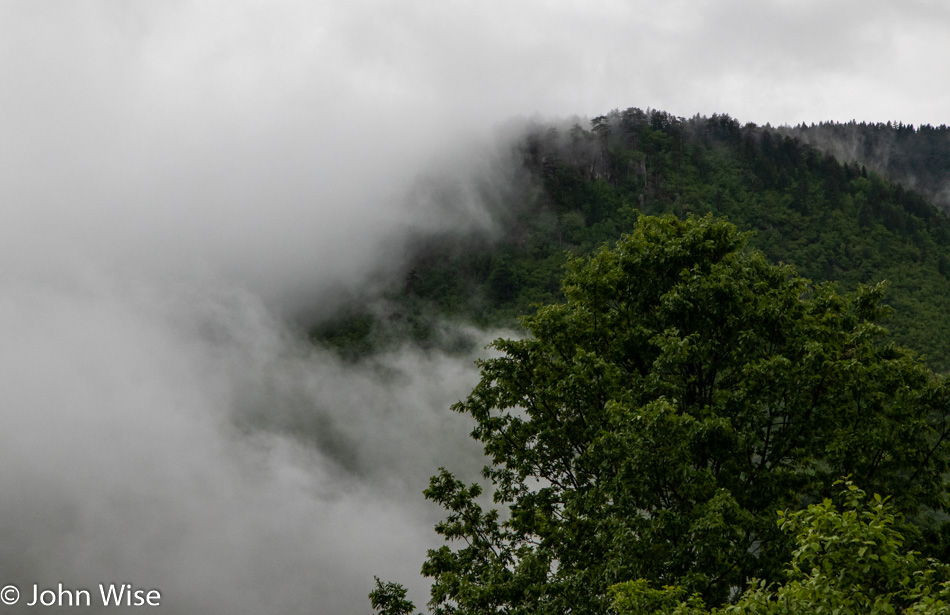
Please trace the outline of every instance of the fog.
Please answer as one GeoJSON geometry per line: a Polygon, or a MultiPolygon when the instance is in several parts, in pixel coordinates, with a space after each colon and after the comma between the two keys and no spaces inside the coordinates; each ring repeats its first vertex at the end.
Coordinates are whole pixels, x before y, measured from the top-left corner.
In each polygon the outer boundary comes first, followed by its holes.
{"type": "MultiPolygon", "coordinates": [[[[307,343],[303,326],[358,296],[371,297],[407,256],[409,239],[452,229],[491,232],[489,208],[513,187],[503,142],[492,138],[487,123],[449,128],[413,95],[407,99],[335,58],[340,39],[319,33],[332,8],[285,5],[280,12],[254,3],[219,3],[200,8],[181,3],[19,4],[3,7],[1,76],[0,237],[0,403],[4,425],[0,439],[0,582],[20,587],[24,613],[34,585],[94,590],[100,582],[161,590],[162,613],[332,613],[368,611],[374,574],[408,584],[420,604],[427,593],[419,572],[439,514],[420,494],[441,464],[473,477],[482,462],[465,420],[448,409],[476,383],[475,356],[447,356],[406,347],[355,365],[307,343]]],[[[483,345],[496,333],[473,331],[483,345]]]]}
{"type": "MultiPolygon", "coordinates": [[[[875,36],[896,17],[889,12],[836,10],[816,35],[806,12],[786,3],[510,3],[165,1],[5,2],[0,9],[0,413],[0,584],[16,583],[28,601],[32,586],[94,588],[99,583],[126,583],[162,591],[162,613],[366,613],[373,575],[407,584],[418,606],[426,600],[426,585],[418,573],[426,548],[439,546],[431,525],[441,516],[420,494],[440,464],[472,478],[483,464],[466,420],[448,409],[478,381],[473,359],[402,347],[362,363],[346,363],[307,342],[302,328],[354,299],[370,299],[403,268],[414,240],[432,233],[490,233],[505,220],[495,214],[518,194],[520,180],[508,147],[521,117],[602,113],[614,107],[651,106],[679,114],[726,112],[745,121],[792,123],[835,117],[875,119],[905,109],[904,121],[937,123],[949,100],[922,59],[945,57],[946,36],[925,36],[949,19],[943,8],[912,2],[901,36],[875,36]],[[879,74],[901,74],[902,87],[871,97],[879,74]],[[789,24],[781,37],[760,34],[776,22],[789,24]]],[[[483,343],[506,332],[469,331],[483,343]]]]}
{"type": "Polygon", "coordinates": [[[254,297],[245,293],[117,284],[99,277],[69,288],[6,286],[0,314],[3,354],[5,424],[0,449],[0,531],[3,537],[0,576],[25,590],[33,583],[81,588],[112,581],[162,590],[164,611],[222,613],[347,612],[364,601],[374,574],[399,578],[419,588],[418,570],[436,513],[420,501],[427,471],[450,462],[464,469],[477,467],[477,450],[466,441],[463,419],[446,411],[456,393],[474,385],[474,373],[466,360],[406,350],[378,357],[375,366],[348,366],[291,338],[254,297]]]}

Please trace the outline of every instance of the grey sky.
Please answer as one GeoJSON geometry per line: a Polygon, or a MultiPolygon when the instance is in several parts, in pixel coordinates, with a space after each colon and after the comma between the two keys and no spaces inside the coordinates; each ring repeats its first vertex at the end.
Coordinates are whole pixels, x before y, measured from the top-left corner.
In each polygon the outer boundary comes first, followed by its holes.
{"type": "Polygon", "coordinates": [[[411,232],[486,225],[481,202],[487,184],[502,195],[513,183],[499,141],[510,117],[592,115],[632,106],[660,108],[678,115],[728,113],[741,121],[778,124],[829,119],[947,123],[950,104],[947,64],[950,57],[950,10],[944,2],[792,1],[346,1],[15,0],[0,4],[0,417],[0,584],[129,582],[163,589],[167,613],[366,612],[373,574],[410,584],[417,603],[425,600],[418,570],[439,512],[421,501],[420,492],[439,464],[473,475],[480,463],[465,421],[447,410],[478,378],[469,358],[432,356],[408,349],[380,358],[378,365],[347,365],[303,343],[285,315],[304,309],[319,313],[338,305],[340,288],[363,289],[380,266],[398,272],[404,238],[411,232]],[[422,176],[439,178],[440,198],[418,187],[422,176]]]}
{"type": "Polygon", "coordinates": [[[312,260],[345,262],[358,268],[377,259],[367,244],[356,246],[346,230],[390,229],[407,221],[392,205],[417,174],[454,147],[513,116],[592,115],[633,106],[660,108],[682,116],[726,112],[742,121],[777,124],[828,119],[946,123],[950,100],[945,76],[950,58],[950,9],[942,2],[793,1],[597,2],[480,1],[208,2],[99,1],[95,2],[7,2],[0,7],[0,172],[7,230],[18,239],[5,256],[58,267],[59,251],[97,252],[101,258],[176,268],[156,252],[238,271],[277,292],[281,282],[262,282],[277,270],[295,286],[312,260]]]}

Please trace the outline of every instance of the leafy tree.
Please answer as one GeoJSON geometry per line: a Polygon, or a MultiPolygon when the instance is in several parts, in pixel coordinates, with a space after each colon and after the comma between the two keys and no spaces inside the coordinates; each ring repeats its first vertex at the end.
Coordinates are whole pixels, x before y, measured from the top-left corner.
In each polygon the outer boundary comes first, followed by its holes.
{"type": "Polygon", "coordinates": [[[390,582],[384,583],[375,577],[376,589],[371,592],[369,596],[373,608],[382,615],[409,615],[415,607],[413,603],[405,598],[407,591],[404,587],[390,582]]]}
{"type": "Polygon", "coordinates": [[[734,605],[709,611],[697,595],[690,596],[680,587],[652,588],[643,579],[610,587],[614,611],[619,615],[792,615],[804,613],[847,615],[883,614],[946,615],[950,612],[950,566],[903,549],[904,537],[899,531],[896,512],[886,500],[877,495],[868,503],[865,492],[849,481],[839,497],[844,502],[841,511],[830,498],[791,514],[780,513],[779,526],[795,539],[796,548],[787,569],[788,581],[777,587],[755,582],[734,605]]]}
{"type": "MultiPolygon", "coordinates": [[[[483,471],[504,514],[482,508],[481,486],[464,484],[443,469],[425,493],[449,513],[435,530],[460,546],[431,550],[422,572],[433,579],[430,607],[434,613],[604,613],[609,606],[607,587],[633,578],[680,587],[715,606],[742,591],[751,578],[778,581],[792,544],[774,523],[774,511],[822,500],[834,477],[845,475],[878,492],[895,493],[894,509],[924,525],[943,509],[950,429],[947,383],[898,346],[880,343],[883,284],[840,295],[833,284],[810,284],[789,266],[769,264],[731,224],[710,217],[682,219],[641,217],[633,233],[588,259],[572,259],[563,286],[566,302],[544,306],[522,321],[530,335],[522,340],[499,339],[492,345],[503,355],[480,363],[483,378],[468,398],[453,408],[475,418],[474,437],[483,442],[492,464],[483,471]]],[[[901,529],[916,538],[921,532],[904,523],[901,529]]]]}

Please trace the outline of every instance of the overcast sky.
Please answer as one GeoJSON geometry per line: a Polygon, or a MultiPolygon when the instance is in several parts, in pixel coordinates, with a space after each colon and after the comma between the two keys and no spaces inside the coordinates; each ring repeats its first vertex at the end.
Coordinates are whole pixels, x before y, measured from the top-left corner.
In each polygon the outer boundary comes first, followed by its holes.
{"type": "Polygon", "coordinates": [[[265,293],[278,293],[306,278],[314,259],[358,269],[378,259],[371,242],[354,245],[349,234],[411,223],[394,204],[418,174],[445,160],[447,150],[474,151],[469,142],[512,117],[593,115],[633,106],[658,108],[680,115],[727,113],[740,120],[776,124],[849,119],[943,124],[949,112],[950,5],[940,1],[727,0],[647,2],[349,0],[345,2],[125,0],[60,2],[8,1],[0,5],[0,193],[6,213],[5,257],[58,271],[63,253],[165,268],[177,274],[179,261],[232,271],[265,293]]]}
{"type": "Polygon", "coordinates": [[[329,312],[347,292],[365,290],[377,268],[398,273],[404,238],[415,232],[486,226],[482,198],[505,193],[513,182],[499,143],[511,118],[597,115],[619,107],[659,108],[678,115],[727,113],[740,120],[775,124],[849,119],[944,124],[950,113],[950,5],[941,1],[478,1],[14,0],[0,3],[0,421],[0,584],[62,583],[76,587],[119,581],[161,589],[168,613],[366,613],[373,574],[409,585],[418,604],[426,599],[418,571],[438,515],[419,495],[439,464],[472,476],[480,463],[465,421],[447,410],[478,381],[471,357],[443,357],[406,348],[366,365],[345,364],[305,343],[288,314],[329,312]],[[419,188],[423,177],[438,178],[438,195],[419,188]]]}

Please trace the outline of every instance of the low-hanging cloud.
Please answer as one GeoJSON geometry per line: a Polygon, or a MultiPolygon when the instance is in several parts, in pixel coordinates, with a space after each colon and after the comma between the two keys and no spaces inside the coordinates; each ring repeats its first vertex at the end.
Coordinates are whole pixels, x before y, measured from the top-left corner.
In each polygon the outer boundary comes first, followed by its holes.
{"type": "Polygon", "coordinates": [[[471,168],[496,166],[494,144],[468,155],[453,133],[395,90],[368,92],[351,64],[336,62],[337,43],[303,26],[330,8],[285,5],[281,11],[241,2],[202,10],[182,3],[92,5],[5,6],[1,40],[0,74],[9,86],[2,91],[0,270],[0,405],[4,427],[0,436],[0,582],[18,584],[27,600],[30,586],[92,588],[99,583],[126,583],[162,591],[163,613],[338,613],[367,608],[373,574],[401,580],[425,597],[418,571],[438,513],[420,499],[429,474],[445,463],[470,474],[482,464],[464,421],[448,409],[477,379],[473,356],[449,357],[405,348],[377,358],[374,364],[348,365],[308,344],[287,315],[331,313],[345,291],[361,292],[383,273],[398,271],[406,237],[458,227],[490,228],[481,201],[509,188],[474,179],[471,168]]]}
{"type": "Polygon", "coordinates": [[[104,581],[161,589],[166,613],[342,612],[364,601],[374,574],[399,578],[422,592],[417,573],[436,513],[420,501],[426,475],[440,464],[454,464],[469,473],[480,465],[478,449],[466,437],[465,420],[446,411],[449,405],[478,378],[469,357],[450,357],[407,350],[378,357],[374,366],[344,366],[337,358],[299,342],[270,317],[258,298],[237,292],[201,292],[142,284],[118,287],[112,279],[97,279],[79,288],[8,286],[0,310],[0,332],[6,344],[2,355],[4,427],[0,441],[0,536],[0,578],[22,587],[92,587],[104,581]]]}

